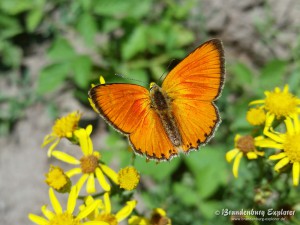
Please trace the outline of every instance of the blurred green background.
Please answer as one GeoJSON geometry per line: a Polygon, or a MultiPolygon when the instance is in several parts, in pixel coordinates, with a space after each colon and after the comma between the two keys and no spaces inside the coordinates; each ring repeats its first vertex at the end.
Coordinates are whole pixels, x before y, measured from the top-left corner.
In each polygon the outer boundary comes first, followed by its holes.
{"type": "MultiPolygon", "coordinates": [[[[200,150],[165,163],[146,162],[144,158],[137,157],[135,165],[141,173],[142,181],[137,194],[143,206],[141,212],[146,212],[155,207],[163,207],[174,224],[232,224],[229,216],[216,216],[214,211],[228,208],[234,210],[247,209],[290,208],[299,207],[299,188],[292,187],[288,172],[273,182],[274,175],[272,162],[263,172],[258,170],[257,162],[242,161],[238,180],[233,178],[230,165],[225,161],[225,153],[234,147],[233,140],[236,133],[245,134],[254,130],[245,120],[248,104],[251,100],[264,98],[264,91],[289,84],[291,92],[300,97],[300,24],[299,20],[300,6],[298,1],[230,1],[162,0],[129,0],[125,1],[117,0],[0,0],[0,132],[2,140],[13,137],[15,128],[20,121],[26,121],[29,109],[38,105],[44,108],[45,115],[53,120],[65,112],[64,104],[70,99],[75,99],[79,106],[70,110],[92,111],[87,100],[87,94],[91,83],[98,83],[99,75],[103,75],[107,82],[143,83],[146,88],[151,81],[157,81],[167,73],[169,65],[174,59],[182,59],[192,50],[202,43],[212,38],[219,38],[223,40],[225,50],[227,77],[222,95],[217,102],[223,121],[211,142],[200,150]],[[57,103],[56,98],[67,91],[69,97],[57,103]],[[119,74],[131,79],[123,78],[114,74],[119,74]]],[[[94,113],[84,122],[93,122],[96,128],[106,130],[101,147],[104,163],[117,163],[118,167],[129,165],[132,155],[127,151],[128,145],[127,140],[109,128],[105,128],[102,120],[94,113]]],[[[279,224],[300,224],[299,219],[273,222],[279,224]]],[[[31,135],[24,130],[24,136],[31,135]]],[[[34,139],[38,144],[43,140],[34,139]]],[[[251,224],[264,224],[256,221],[251,224]]]]}

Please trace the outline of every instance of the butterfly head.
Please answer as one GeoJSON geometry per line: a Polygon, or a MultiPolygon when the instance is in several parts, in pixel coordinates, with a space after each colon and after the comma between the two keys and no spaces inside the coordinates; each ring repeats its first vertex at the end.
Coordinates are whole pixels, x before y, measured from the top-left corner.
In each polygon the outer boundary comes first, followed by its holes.
{"type": "Polygon", "coordinates": [[[155,82],[151,82],[150,85],[150,90],[154,88],[157,88],[158,86],[155,82]]]}

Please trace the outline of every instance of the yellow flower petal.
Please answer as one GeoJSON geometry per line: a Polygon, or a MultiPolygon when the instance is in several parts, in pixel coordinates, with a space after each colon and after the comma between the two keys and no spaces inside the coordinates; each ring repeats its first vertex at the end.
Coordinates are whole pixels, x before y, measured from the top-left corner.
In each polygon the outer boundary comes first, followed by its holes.
{"type": "Polygon", "coordinates": [[[298,186],[299,182],[300,168],[300,163],[298,162],[294,162],[293,165],[293,184],[294,186],[298,186]]]}
{"type": "Polygon", "coordinates": [[[283,149],[283,144],[281,143],[276,143],[278,142],[271,140],[273,139],[266,138],[264,139],[259,139],[255,140],[255,146],[256,146],[264,148],[270,148],[283,149]]]}
{"type": "Polygon", "coordinates": [[[105,84],[105,80],[103,76],[100,76],[99,78],[100,84],[105,84]]]}
{"type": "Polygon", "coordinates": [[[137,201],[135,200],[131,200],[133,201],[128,201],[126,202],[126,206],[122,208],[118,213],[117,211],[116,217],[118,222],[122,221],[123,220],[129,216],[131,214],[137,203],[137,201]]]}
{"type": "Polygon", "coordinates": [[[256,159],[257,159],[258,156],[257,155],[255,152],[248,152],[246,155],[249,160],[256,159]]]}
{"type": "Polygon", "coordinates": [[[41,208],[41,210],[45,217],[49,220],[51,220],[55,215],[53,212],[48,209],[46,205],[43,205],[41,208]]]}
{"type": "Polygon", "coordinates": [[[83,210],[81,210],[77,216],[77,218],[82,219],[86,217],[93,211],[97,208],[101,201],[100,200],[96,200],[94,201],[90,204],[86,206],[83,210]]]}
{"type": "Polygon", "coordinates": [[[90,222],[85,222],[81,224],[83,225],[109,225],[111,224],[101,221],[88,221],[90,222]]]}
{"type": "Polygon", "coordinates": [[[286,158],[283,158],[275,165],[274,170],[278,172],[278,171],[290,162],[289,158],[288,157],[284,157],[286,158]]]}
{"type": "Polygon", "coordinates": [[[261,151],[255,151],[255,153],[259,156],[264,156],[265,154],[265,152],[261,151]]]}
{"type": "Polygon", "coordinates": [[[28,217],[31,221],[39,225],[49,225],[49,220],[48,222],[45,218],[38,216],[34,214],[29,214],[28,217]]]}
{"type": "Polygon", "coordinates": [[[227,162],[229,162],[230,163],[236,156],[239,152],[239,149],[235,148],[236,149],[233,149],[227,152],[226,154],[226,158],[227,162]]]}
{"type": "Polygon", "coordinates": [[[107,165],[101,164],[101,166],[100,166],[104,173],[116,184],[118,184],[118,174],[113,170],[109,167],[107,165]]]}
{"type": "Polygon", "coordinates": [[[109,194],[110,193],[106,192],[104,194],[104,198],[105,212],[109,214],[111,213],[111,204],[109,194]]]}
{"type": "MultiPolygon", "coordinates": [[[[289,89],[289,87],[287,83],[284,87],[283,91],[284,93],[288,93],[289,89]]],[[[279,91],[280,93],[280,89],[278,87],[279,91]]]]}
{"type": "Polygon", "coordinates": [[[87,193],[91,194],[92,193],[96,192],[95,186],[95,182],[94,175],[95,174],[91,173],[88,178],[86,188],[87,193]]]}
{"type": "Polygon", "coordinates": [[[53,156],[58,159],[64,162],[75,165],[79,165],[80,163],[80,161],[74,157],[66,153],[59,151],[54,151],[52,152],[52,156],[53,156]]]}
{"type": "Polygon", "coordinates": [[[242,158],[243,154],[241,151],[240,154],[239,152],[235,158],[233,165],[233,174],[237,179],[238,175],[238,170],[241,158],[242,158]]]}
{"type": "Polygon", "coordinates": [[[82,172],[81,168],[74,168],[64,173],[69,177],[71,177],[78,174],[81,174],[82,172]]]}
{"type": "Polygon", "coordinates": [[[288,133],[291,135],[293,135],[295,132],[294,126],[291,118],[289,117],[288,117],[284,120],[288,133]]]}
{"type": "Polygon", "coordinates": [[[84,155],[88,155],[92,154],[93,150],[93,145],[91,139],[89,135],[90,135],[92,130],[92,126],[90,125],[88,125],[86,129],[80,128],[82,129],[77,130],[74,132],[75,136],[79,139],[79,143],[81,148],[84,155]]]}
{"type": "Polygon", "coordinates": [[[83,174],[78,181],[76,185],[78,190],[78,194],[79,193],[83,185],[88,178],[89,175],[87,174],[83,174]]]}
{"type": "Polygon", "coordinates": [[[51,157],[53,149],[57,146],[60,141],[59,137],[49,148],[47,152],[47,156],[50,157],[51,157]]]}
{"type": "Polygon", "coordinates": [[[128,221],[128,224],[131,225],[151,225],[150,221],[149,220],[149,219],[142,217],[141,217],[134,215],[135,216],[131,216],[128,221]]]}
{"type": "Polygon", "coordinates": [[[240,139],[241,135],[237,134],[236,134],[234,138],[234,141],[235,143],[240,139]]]}
{"type": "Polygon", "coordinates": [[[58,138],[50,134],[49,134],[45,136],[42,144],[41,147],[44,147],[50,143],[57,139],[58,138]]]}
{"type": "Polygon", "coordinates": [[[251,106],[250,105],[260,104],[264,104],[265,102],[265,100],[254,100],[256,101],[252,101],[247,105],[251,106]]]}
{"type": "Polygon", "coordinates": [[[50,188],[49,191],[49,195],[50,199],[53,209],[54,210],[56,214],[61,214],[63,212],[62,209],[62,208],[57,198],[56,197],[54,192],[52,188],[50,188]]]}
{"type": "Polygon", "coordinates": [[[285,157],[286,157],[286,153],[284,152],[283,152],[269,156],[269,159],[272,160],[276,160],[281,159],[285,157]]]}
{"type": "MultiPolygon", "coordinates": [[[[295,133],[300,133],[300,127],[299,118],[297,113],[296,113],[292,115],[292,117],[294,121],[294,129],[295,133]]],[[[299,109],[299,114],[300,112],[300,107],[299,109]]],[[[289,132],[289,131],[287,128],[288,132],[289,132]]]]}
{"type": "Polygon", "coordinates": [[[68,198],[67,207],[67,211],[69,214],[73,214],[76,204],[76,202],[78,195],[77,186],[73,186],[71,190],[68,198]]]}
{"type": "Polygon", "coordinates": [[[95,173],[98,181],[101,187],[106,191],[110,191],[111,188],[109,184],[106,180],[103,173],[100,169],[101,168],[96,168],[95,173]]]}

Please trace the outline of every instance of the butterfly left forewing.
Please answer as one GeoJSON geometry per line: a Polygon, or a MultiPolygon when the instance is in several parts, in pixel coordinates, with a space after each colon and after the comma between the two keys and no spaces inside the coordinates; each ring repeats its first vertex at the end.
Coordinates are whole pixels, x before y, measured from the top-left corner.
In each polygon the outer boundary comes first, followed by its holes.
{"type": "Polygon", "coordinates": [[[136,128],[140,122],[140,119],[147,113],[147,109],[150,105],[150,101],[148,91],[143,87],[137,85],[129,84],[102,84],[94,87],[90,90],[89,95],[99,112],[102,117],[112,126],[118,131],[124,134],[129,134],[133,132],[136,128]]]}

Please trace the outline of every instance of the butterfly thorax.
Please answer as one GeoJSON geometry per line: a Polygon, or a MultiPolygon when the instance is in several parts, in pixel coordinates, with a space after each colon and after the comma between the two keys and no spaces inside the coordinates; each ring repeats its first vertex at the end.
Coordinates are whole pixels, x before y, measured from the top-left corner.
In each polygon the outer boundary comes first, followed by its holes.
{"type": "Polygon", "coordinates": [[[151,106],[158,115],[166,133],[168,137],[174,146],[178,147],[178,146],[182,145],[182,139],[178,128],[172,112],[172,99],[168,96],[166,92],[156,84],[152,82],[151,86],[150,91],[151,106]]]}

